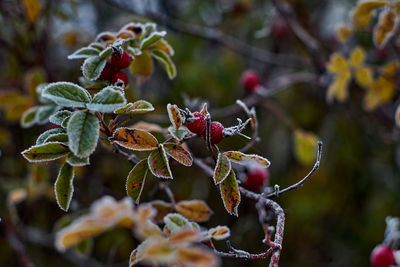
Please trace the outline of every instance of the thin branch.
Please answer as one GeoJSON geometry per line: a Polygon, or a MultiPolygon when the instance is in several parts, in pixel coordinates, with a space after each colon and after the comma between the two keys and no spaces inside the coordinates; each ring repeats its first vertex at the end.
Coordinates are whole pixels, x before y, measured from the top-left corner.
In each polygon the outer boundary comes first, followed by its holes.
{"type": "Polygon", "coordinates": [[[129,161],[134,164],[137,164],[140,160],[136,155],[132,154],[130,154],[121,149],[116,143],[112,143],[114,149],[116,153],[121,155],[128,159],[128,161],[129,161]]]}
{"type": "MultiPolygon", "coordinates": [[[[164,13],[153,11],[155,10],[147,10],[143,15],[148,17],[156,22],[169,28],[175,31],[187,34],[211,41],[224,46],[248,58],[272,65],[286,67],[294,67],[303,68],[308,62],[295,56],[275,54],[257,47],[248,44],[232,36],[226,34],[219,30],[212,28],[184,22],[170,17],[164,13]]],[[[132,13],[138,13],[128,1],[118,0],[105,0],[112,5],[132,13]]]]}
{"type": "Polygon", "coordinates": [[[281,190],[277,190],[276,192],[271,193],[266,196],[268,198],[275,197],[292,190],[296,189],[300,187],[316,172],[320,165],[320,163],[322,152],[322,148],[323,144],[322,141],[318,141],[317,146],[317,154],[316,161],[312,169],[311,170],[305,177],[295,184],[292,185],[281,190]]]}
{"type": "Polygon", "coordinates": [[[164,190],[168,197],[170,201],[170,202],[175,209],[175,207],[176,203],[174,195],[172,191],[168,185],[167,183],[160,183],[159,186],[160,189],[164,190]]]}

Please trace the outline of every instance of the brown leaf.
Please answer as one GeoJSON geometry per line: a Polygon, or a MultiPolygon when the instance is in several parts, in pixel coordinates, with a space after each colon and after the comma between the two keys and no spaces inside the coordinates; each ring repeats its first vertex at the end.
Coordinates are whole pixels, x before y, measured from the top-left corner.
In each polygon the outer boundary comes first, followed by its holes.
{"type": "Polygon", "coordinates": [[[156,201],[151,201],[150,203],[155,210],[157,211],[157,213],[153,220],[157,223],[158,223],[162,222],[164,217],[168,214],[173,211],[172,206],[171,204],[161,200],[154,200],[156,201]]]}
{"type": "Polygon", "coordinates": [[[111,141],[116,143],[121,146],[131,150],[144,151],[155,150],[158,146],[158,142],[156,138],[151,134],[145,131],[133,128],[122,127],[115,130],[112,137],[110,139],[111,141]]]}
{"type": "Polygon", "coordinates": [[[379,48],[381,48],[385,46],[389,40],[393,35],[395,31],[397,22],[397,16],[391,9],[387,9],[381,13],[379,17],[379,21],[375,27],[374,30],[373,38],[375,46],[379,48]]]}
{"type": "Polygon", "coordinates": [[[207,221],[210,217],[212,213],[211,209],[208,206],[204,201],[200,200],[191,200],[187,201],[181,201],[177,203],[175,208],[177,212],[178,212],[188,219],[192,221],[201,222],[207,221]]]}
{"type": "Polygon", "coordinates": [[[177,249],[176,254],[176,261],[179,263],[183,266],[209,267],[217,266],[219,262],[217,258],[214,254],[207,250],[199,248],[191,247],[181,247],[177,249]]]}
{"type": "Polygon", "coordinates": [[[202,235],[199,231],[192,229],[184,229],[182,230],[174,233],[169,237],[169,241],[174,244],[190,243],[194,242],[198,242],[202,239],[202,235]]]}
{"type": "Polygon", "coordinates": [[[184,149],[181,145],[173,143],[165,143],[164,146],[166,153],[174,159],[180,163],[186,166],[191,166],[193,161],[190,153],[184,149]]]}
{"type": "Polygon", "coordinates": [[[239,190],[236,178],[236,176],[233,170],[232,169],[226,179],[222,182],[220,184],[220,190],[222,199],[225,207],[229,214],[233,215],[238,216],[238,212],[237,209],[241,199],[239,190]]]}

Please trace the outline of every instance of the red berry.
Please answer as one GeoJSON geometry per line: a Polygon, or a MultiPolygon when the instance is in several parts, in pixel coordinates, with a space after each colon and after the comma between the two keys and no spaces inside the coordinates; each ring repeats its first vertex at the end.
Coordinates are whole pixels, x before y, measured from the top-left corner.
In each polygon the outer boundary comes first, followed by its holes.
{"type": "Polygon", "coordinates": [[[119,69],[123,69],[128,67],[130,65],[131,61],[131,59],[129,55],[125,50],[121,55],[117,53],[114,53],[111,58],[111,64],[115,67],[119,69]]]}
{"type": "Polygon", "coordinates": [[[115,70],[113,66],[109,63],[106,63],[106,64],[99,78],[101,80],[111,80],[116,71],[115,70]]]}
{"type": "Polygon", "coordinates": [[[249,71],[244,72],[242,76],[242,82],[245,90],[250,93],[255,92],[258,87],[260,84],[260,82],[258,74],[254,71],[249,70],[249,71]]]}
{"type": "MultiPolygon", "coordinates": [[[[211,122],[210,125],[210,131],[211,143],[213,144],[217,144],[221,142],[224,138],[224,137],[223,133],[224,127],[221,123],[217,122],[211,122]]],[[[206,131],[204,131],[202,135],[203,135],[203,138],[206,138],[206,131]]]]}
{"type": "Polygon", "coordinates": [[[271,33],[274,38],[278,40],[283,40],[287,38],[289,34],[289,28],[285,20],[281,19],[275,19],[271,27],[271,33]]]}
{"type": "Polygon", "coordinates": [[[185,124],[188,129],[192,132],[196,134],[203,134],[206,128],[206,123],[205,116],[200,112],[194,112],[193,114],[196,119],[194,121],[190,123],[186,122],[185,124]]]}
{"type": "Polygon", "coordinates": [[[379,245],[374,248],[374,249],[371,254],[370,258],[372,267],[389,267],[393,265],[395,265],[395,259],[394,250],[391,248],[385,245],[379,245]]]}
{"type": "Polygon", "coordinates": [[[248,172],[246,178],[244,179],[243,184],[247,189],[254,191],[258,191],[268,182],[269,178],[269,173],[268,169],[259,167],[257,167],[248,172]]]}
{"type": "Polygon", "coordinates": [[[112,78],[112,84],[116,84],[118,81],[122,81],[123,82],[125,87],[128,85],[129,81],[128,77],[124,72],[118,71],[120,72],[115,73],[112,78]]]}

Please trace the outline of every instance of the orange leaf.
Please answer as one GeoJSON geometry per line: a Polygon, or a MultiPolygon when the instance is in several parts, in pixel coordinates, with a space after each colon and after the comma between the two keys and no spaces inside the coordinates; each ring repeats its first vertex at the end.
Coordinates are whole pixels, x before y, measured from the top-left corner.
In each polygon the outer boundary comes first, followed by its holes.
{"type": "Polygon", "coordinates": [[[233,215],[238,216],[238,212],[237,209],[241,199],[239,190],[236,178],[236,176],[233,170],[231,170],[230,173],[224,181],[220,183],[220,190],[223,202],[225,207],[229,214],[233,215]]]}
{"type": "Polygon", "coordinates": [[[147,151],[157,149],[158,143],[157,139],[151,134],[145,131],[133,128],[122,127],[115,130],[110,140],[128,149],[140,151],[147,151]]]}
{"type": "Polygon", "coordinates": [[[186,166],[191,166],[193,161],[190,153],[187,151],[180,145],[173,143],[167,143],[163,145],[167,154],[180,163],[186,166]]]}
{"type": "Polygon", "coordinates": [[[374,29],[373,40],[376,47],[380,48],[384,47],[389,40],[393,35],[395,31],[397,22],[397,15],[391,9],[387,9],[380,14],[378,23],[377,24],[374,29]]]}
{"type": "Polygon", "coordinates": [[[188,201],[181,201],[177,203],[175,208],[177,212],[178,212],[188,219],[192,221],[201,222],[207,221],[210,217],[212,213],[212,212],[208,206],[204,201],[200,200],[192,200],[188,201]]]}

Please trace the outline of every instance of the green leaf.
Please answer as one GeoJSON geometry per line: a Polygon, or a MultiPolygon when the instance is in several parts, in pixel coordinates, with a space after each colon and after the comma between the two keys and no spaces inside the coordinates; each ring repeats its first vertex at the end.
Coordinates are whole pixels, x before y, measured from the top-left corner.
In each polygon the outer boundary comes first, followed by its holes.
{"type": "Polygon", "coordinates": [[[225,157],[226,156],[232,161],[239,164],[245,165],[252,162],[259,164],[261,168],[262,167],[266,168],[270,166],[270,161],[267,159],[255,154],[245,154],[239,151],[227,151],[229,152],[224,152],[225,157]]]}
{"type": "Polygon", "coordinates": [[[56,181],[54,185],[55,194],[57,202],[57,203],[62,210],[67,211],[68,211],[72,197],[74,189],[73,186],[74,170],[72,166],[68,163],[64,163],[60,170],[56,181]]]}
{"type": "Polygon", "coordinates": [[[68,157],[67,159],[67,163],[73,166],[85,166],[90,164],[89,159],[88,157],[84,157],[82,158],[78,157],[75,155],[71,153],[68,157]]]}
{"type": "Polygon", "coordinates": [[[97,80],[100,76],[106,64],[106,60],[98,56],[93,56],[95,57],[90,57],[85,60],[82,66],[82,70],[83,76],[90,80],[97,80]]]}
{"type": "Polygon", "coordinates": [[[66,131],[64,129],[60,128],[54,128],[56,129],[51,129],[44,132],[38,137],[36,141],[36,145],[38,145],[43,144],[48,137],[52,135],[60,134],[61,133],[66,133],[66,131]]]}
{"type": "Polygon", "coordinates": [[[157,139],[151,134],[143,130],[132,128],[121,127],[115,130],[112,137],[110,139],[111,141],[116,143],[121,146],[131,150],[140,151],[148,151],[152,150],[157,149],[158,145],[157,139]]]}
{"type": "Polygon", "coordinates": [[[173,178],[168,161],[164,147],[161,143],[158,149],[150,153],[149,157],[148,158],[148,162],[149,168],[153,175],[157,177],[170,179],[174,179],[173,178]]]}
{"type": "Polygon", "coordinates": [[[192,228],[190,223],[186,218],[181,215],[177,213],[171,213],[167,215],[166,215],[163,220],[168,229],[173,233],[177,232],[183,229],[190,228],[192,228]]]}
{"type": "Polygon", "coordinates": [[[163,31],[159,32],[154,32],[150,34],[150,35],[143,39],[141,41],[140,49],[142,49],[142,50],[150,46],[156,42],[161,39],[167,34],[166,31],[163,31]]]}
{"type": "Polygon", "coordinates": [[[115,90],[114,87],[110,86],[105,88],[96,94],[95,94],[91,103],[86,105],[89,110],[96,111],[104,113],[108,113],[112,112],[116,109],[126,104],[126,99],[123,93],[119,90],[115,90]]]}
{"type": "Polygon", "coordinates": [[[150,112],[154,110],[154,108],[152,104],[144,100],[139,100],[133,103],[129,103],[126,105],[118,109],[114,110],[114,113],[117,114],[140,114],[150,112]]]}
{"type": "Polygon", "coordinates": [[[177,129],[173,126],[172,125],[168,128],[168,132],[176,139],[180,141],[185,138],[185,137],[190,135],[190,132],[188,130],[184,129],[177,129]]]}
{"type": "Polygon", "coordinates": [[[218,184],[222,182],[230,174],[231,170],[231,163],[228,157],[223,154],[224,153],[219,153],[216,165],[214,170],[214,174],[213,176],[215,184],[218,184]]]}
{"type": "Polygon", "coordinates": [[[187,151],[186,151],[184,147],[178,144],[174,143],[165,143],[164,146],[166,153],[174,159],[180,163],[186,166],[191,166],[193,161],[193,160],[190,153],[187,151]]]}
{"type": "Polygon", "coordinates": [[[133,75],[139,75],[147,77],[151,75],[153,71],[153,62],[151,57],[148,51],[142,51],[142,55],[135,56],[135,58],[130,65],[129,69],[130,71],[133,75]]]}
{"type": "Polygon", "coordinates": [[[57,83],[52,83],[47,86],[42,92],[42,96],[48,99],[61,106],[72,107],[86,107],[86,104],[91,101],[91,97],[89,92],[85,89],[73,83],[67,82],[55,82],[57,83]]]}
{"type": "Polygon", "coordinates": [[[57,106],[53,104],[48,104],[50,105],[40,106],[38,109],[36,115],[36,122],[39,124],[44,124],[48,122],[50,116],[56,112],[57,108],[57,106]]]}
{"type": "Polygon", "coordinates": [[[108,57],[108,56],[112,54],[113,50],[114,49],[110,46],[109,46],[100,53],[99,56],[100,57],[104,59],[108,57]]]}
{"type": "Polygon", "coordinates": [[[29,161],[32,162],[38,162],[49,161],[61,158],[67,155],[70,151],[68,147],[68,146],[58,142],[50,142],[52,143],[47,143],[33,146],[26,150],[20,153],[29,161]]]}
{"type": "Polygon", "coordinates": [[[27,128],[33,126],[36,122],[36,116],[38,109],[38,107],[36,106],[30,108],[24,112],[21,118],[20,123],[23,128],[27,128]]]}
{"type": "Polygon", "coordinates": [[[67,110],[61,110],[54,114],[49,117],[49,121],[54,124],[59,125],[61,126],[64,121],[64,120],[72,115],[72,112],[67,110]]]}
{"type": "Polygon", "coordinates": [[[236,176],[233,170],[231,170],[229,174],[220,184],[220,190],[222,199],[225,207],[229,214],[233,215],[238,216],[238,212],[237,209],[241,199],[239,189],[236,178],[236,176]]]}
{"type": "Polygon", "coordinates": [[[65,133],[57,133],[59,134],[55,134],[51,135],[45,139],[44,143],[54,142],[58,142],[63,144],[68,145],[68,135],[65,133]]]}
{"type": "Polygon", "coordinates": [[[104,45],[100,43],[96,42],[94,42],[90,44],[89,47],[97,50],[100,52],[104,49],[104,45]]]}
{"type": "Polygon", "coordinates": [[[96,116],[95,116],[87,110],[75,111],[70,118],[67,126],[67,130],[69,141],[69,147],[74,154],[79,157],[86,157],[90,155],[94,150],[96,148],[99,135],[99,122],[96,116]]]}
{"type": "Polygon", "coordinates": [[[155,49],[153,50],[152,51],[152,55],[156,58],[167,73],[169,78],[172,79],[176,77],[177,73],[176,67],[174,63],[171,59],[169,55],[163,51],[161,50],[155,49]]]}
{"type": "Polygon", "coordinates": [[[79,49],[72,54],[68,56],[68,59],[79,59],[86,58],[94,56],[98,56],[99,54],[99,50],[92,47],[84,47],[79,49]]]}
{"type": "Polygon", "coordinates": [[[137,203],[139,203],[140,196],[142,192],[147,174],[148,170],[148,165],[146,159],[143,159],[143,160],[136,164],[130,172],[127,178],[126,185],[126,190],[128,195],[137,203]]]}

